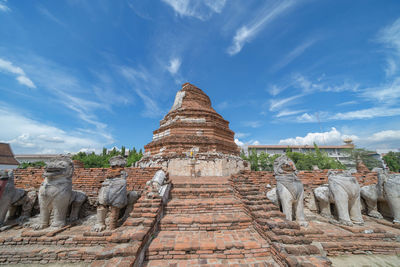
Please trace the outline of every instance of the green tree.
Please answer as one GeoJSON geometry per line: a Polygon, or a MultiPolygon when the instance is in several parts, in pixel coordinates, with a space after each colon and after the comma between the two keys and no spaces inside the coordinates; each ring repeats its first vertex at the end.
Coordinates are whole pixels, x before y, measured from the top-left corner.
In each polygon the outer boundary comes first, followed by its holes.
{"type": "Polygon", "coordinates": [[[39,161],[35,162],[25,162],[21,163],[18,167],[20,169],[25,169],[29,167],[40,168],[40,167],[44,167],[46,165],[44,161],[39,161]]]}
{"type": "Polygon", "coordinates": [[[393,172],[400,172],[400,152],[394,152],[390,151],[390,152],[386,154],[383,158],[388,168],[393,172]]]}
{"type": "Polygon", "coordinates": [[[348,150],[349,157],[356,163],[356,167],[360,162],[363,162],[368,169],[371,170],[376,167],[381,168],[383,163],[379,160],[374,158],[373,155],[377,153],[376,152],[370,151],[363,148],[356,148],[348,150]]]}

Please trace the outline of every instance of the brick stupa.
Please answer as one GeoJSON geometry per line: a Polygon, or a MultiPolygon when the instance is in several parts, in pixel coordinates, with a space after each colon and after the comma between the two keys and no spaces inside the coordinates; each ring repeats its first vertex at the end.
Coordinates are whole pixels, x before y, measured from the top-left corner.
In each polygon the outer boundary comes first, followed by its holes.
{"type": "Polygon", "coordinates": [[[160,127],[153,132],[153,140],[145,146],[145,155],[138,165],[142,167],[160,166],[171,173],[169,174],[183,176],[191,174],[191,166],[195,165],[195,173],[199,176],[209,175],[216,176],[223,176],[232,174],[237,172],[245,167],[246,163],[241,160],[239,156],[240,150],[234,141],[234,132],[229,129],[229,122],[223,119],[224,118],[212,108],[210,98],[200,89],[189,83],[184,83],[180,91],[177,92],[174,103],[171,109],[160,122],[160,127]]]}

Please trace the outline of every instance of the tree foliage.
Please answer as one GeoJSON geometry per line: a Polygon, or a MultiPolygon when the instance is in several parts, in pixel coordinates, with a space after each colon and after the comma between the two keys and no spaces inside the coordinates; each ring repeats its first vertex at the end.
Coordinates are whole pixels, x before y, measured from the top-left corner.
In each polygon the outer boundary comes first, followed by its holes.
{"type": "Polygon", "coordinates": [[[44,161],[39,161],[35,162],[25,162],[21,163],[18,167],[20,169],[25,169],[29,167],[39,168],[40,167],[44,167],[46,165],[44,161]]]}
{"type": "MultiPolygon", "coordinates": [[[[293,160],[298,170],[313,170],[313,166],[318,166],[319,169],[346,169],[346,166],[341,163],[335,159],[328,156],[327,153],[321,152],[318,147],[314,143],[315,152],[302,153],[298,152],[292,152],[289,147],[286,151],[286,155],[293,160]]],[[[250,151],[248,156],[241,154],[242,158],[249,161],[251,166],[251,170],[258,171],[273,171],[273,164],[276,158],[280,157],[280,154],[271,155],[267,153],[262,152],[258,155],[254,149],[250,151]]]]}
{"type": "Polygon", "coordinates": [[[377,153],[376,152],[370,151],[363,148],[356,148],[352,149],[347,150],[349,155],[350,155],[350,159],[354,161],[357,165],[361,162],[370,170],[377,167],[380,168],[382,167],[382,162],[379,160],[373,157],[373,154],[377,153]]]}
{"type": "Polygon", "coordinates": [[[394,152],[390,151],[390,152],[386,154],[383,158],[388,168],[393,172],[400,172],[400,152],[394,152]]]}
{"type": "MultiPolygon", "coordinates": [[[[109,167],[109,162],[110,158],[114,156],[121,155],[125,157],[126,148],[123,145],[120,151],[114,148],[107,153],[107,149],[103,148],[102,154],[95,154],[94,152],[90,153],[80,152],[76,154],[71,158],[74,160],[78,160],[83,163],[85,168],[105,168],[109,167]]],[[[138,154],[134,146],[133,149],[129,151],[127,158],[127,166],[131,166],[142,158],[143,154],[141,148],[138,154]]]]}

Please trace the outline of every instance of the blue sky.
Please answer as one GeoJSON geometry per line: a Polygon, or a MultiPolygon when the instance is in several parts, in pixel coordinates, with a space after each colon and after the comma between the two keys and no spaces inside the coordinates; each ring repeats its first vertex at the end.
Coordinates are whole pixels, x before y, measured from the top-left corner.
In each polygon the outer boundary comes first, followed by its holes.
{"type": "Polygon", "coordinates": [[[173,104],[175,94],[184,82],[193,83],[209,95],[216,111],[229,121],[238,144],[341,144],[344,137],[352,137],[357,146],[380,151],[400,149],[400,1],[344,0],[282,0],[248,1],[234,0],[154,0],[144,1],[128,0],[110,1],[70,0],[62,1],[0,0],[0,142],[10,142],[15,153],[57,153],[98,150],[104,147],[122,146],[141,148],[151,140],[153,131],[173,104]]]}

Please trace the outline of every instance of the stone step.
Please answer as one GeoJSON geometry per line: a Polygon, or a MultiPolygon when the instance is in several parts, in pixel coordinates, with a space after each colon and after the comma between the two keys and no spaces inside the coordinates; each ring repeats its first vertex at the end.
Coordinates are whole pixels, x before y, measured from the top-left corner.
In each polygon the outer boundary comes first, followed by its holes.
{"type": "Polygon", "coordinates": [[[263,266],[268,267],[279,267],[280,265],[270,256],[259,257],[245,258],[224,258],[220,259],[212,258],[206,258],[210,255],[205,254],[201,254],[199,258],[185,260],[171,259],[166,262],[165,260],[149,260],[144,262],[143,267],[165,267],[188,266],[219,266],[236,267],[240,266],[253,267],[259,267],[263,266]]]}
{"type": "Polygon", "coordinates": [[[166,206],[166,210],[168,214],[178,214],[182,213],[186,214],[191,213],[208,213],[212,211],[221,212],[221,211],[225,212],[238,211],[242,210],[241,206],[242,206],[241,202],[234,198],[197,198],[193,199],[171,199],[166,206]]]}
{"type": "Polygon", "coordinates": [[[175,176],[170,177],[173,187],[178,188],[185,188],[189,187],[190,188],[198,188],[219,187],[225,187],[230,186],[230,181],[229,183],[228,177],[197,177],[197,178],[181,176],[179,176],[181,177],[175,176]]]}
{"type": "Polygon", "coordinates": [[[183,199],[205,198],[224,198],[232,197],[233,193],[231,189],[226,187],[224,188],[173,188],[173,189],[170,194],[172,199],[176,198],[183,199]]]}
{"type": "Polygon", "coordinates": [[[350,253],[355,254],[369,254],[373,253],[380,254],[400,254],[400,243],[391,241],[362,241],[354,239],[350,241],[343,241],[339,242],[335,241],[331,242],[321,242],[322,247],[326,250],[329,256],[334,256],[346,254],[350,253]]]}
{"type": "Polygon", "coordinates": [[[264,257],[271,256],[269,244],[252,228],[246,228],[248,229],[234,230],[208,231],[168,231],[164,230],[160,232],[150,245],[146,253],[146,260],[175,259],[185,259],[208,258],[220,259],[241,258],[264,257]]]}
{"type": "Polygon", "coordinates": [[[208,213],[180,215],[172,214],[168,214],[161,220],[160,229],[163,230],[187,231],[204,230],[209,231],[242,229],[246,228],[251,225],[251,218],[243,212],[237,212],[233,213],[208,213]]]}
{"type": "Polygon", "coordinates": [[[0,246],[0,264],[40,264],[61,262],[68,263],[80,263],[84,262],[88,263],[100,259],[109,259],[118,256],[127,257],[132,252],[130,247],[134,245],[139,246],[138,244],[123,244],[115,246],[111,251],[109,247],[94,245],[87,247],[74,246],[74,247],[41,245],[21,246],[0,246]]]}

